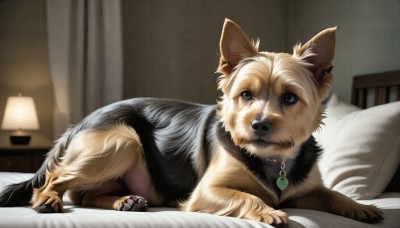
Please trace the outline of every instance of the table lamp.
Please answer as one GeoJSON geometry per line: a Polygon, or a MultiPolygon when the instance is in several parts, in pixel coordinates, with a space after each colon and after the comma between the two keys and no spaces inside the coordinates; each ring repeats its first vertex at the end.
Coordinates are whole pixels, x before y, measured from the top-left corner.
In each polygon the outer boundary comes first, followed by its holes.
{"type": "Polygon", "coordinates": [[[12,144],[23,145],[29,144],[31,138],[30,134],[23,130],[35,130],[39,129],[38,119],[35,107],[33,97],[16,96],[14,97],[9,97],[7,101],[3,119],[1,127],[4,130],[17,130],[10,135],[10,140],[12,144]]]}

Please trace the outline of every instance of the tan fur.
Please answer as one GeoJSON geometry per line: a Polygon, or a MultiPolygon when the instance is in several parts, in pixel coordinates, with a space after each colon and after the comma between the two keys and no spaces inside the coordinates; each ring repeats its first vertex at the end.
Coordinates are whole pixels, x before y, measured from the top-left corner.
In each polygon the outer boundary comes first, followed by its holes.
{"type": "Polygon", "coordinates": [[[220,215],[225,215],[266,222],[270,224],[274,222],[284,223],[288,222],[286,213],[272,208],[271,206],[277,205],[279,199],[255,177],[247,168],[247,167],[218,145],[217,151],[206,173],[191,196],[189,200],[181,204],[182,211],[195,211],[220,215]]]}
{"type": "Polygon", "coordinates": [[[279,148],[279,153],[283,153],[291,157],[294,148],[298,148],[321,123],[321,115],[322,111],[319,104],[320,100],[317,88],[307,68],[297,66],[308,66],[305,63],[286,54],[279,54],[265,53],[260,57],[254,58],[254,60],[244,64],[238,71],[233,73],[233,78],[221,79],[234,81],[225,84],[225,92],[220,103],[221,108],[219,114],[225,125],[227,131],[231,132],[233,139],[237,145],[261,156],[269,156],[279,148]],[[266,118],[273,122],[275,131],[268,141],[278,144],[269,150],[259,150],[246,143],[254,138],[253,132],[247,130],[251,121],[259,117],[266,118]],[[281,108],[280,101],[282,94],[287,91],[293,92],[300,96],[300,102],[287,108],[281,108]],[[246,89],[251,91],[255,97],[250,106],[246,103],[241,101],[239,97],[241,92],[246,89]],[[303,122],[296,120],[303,120],[310,124],[304,125],[303,122]]]}
{"type": "MultiPolygon", "coordinates": [[[[47,204],[51,203],[55,211],[58,212],[62,210],[62,196],[66,190],[72,189],[77,191],[98,190],[104,182],[120,177],[129,169],[133,167],[139,168],[146,173],[148,172],[144,159],[139,137],[133,129],[124,125],[118,125],[112,128],[102,131],[83,131],[74,137],[61,160],[60,164],[51,171],[46,174],[46,183],[40,188],[34,190],[34,194],[32,199],[33,209],[45,203],[47,204]]],[[[155,203],[161,200],[151,183],[150,190],[150,197],[155,203]]],[[[115,209],[113,205],[108,205],[102,204],[102,207],[115,209]]],[[[87,203],[87,206],[95,206],[91,203],[87,203]]]]}

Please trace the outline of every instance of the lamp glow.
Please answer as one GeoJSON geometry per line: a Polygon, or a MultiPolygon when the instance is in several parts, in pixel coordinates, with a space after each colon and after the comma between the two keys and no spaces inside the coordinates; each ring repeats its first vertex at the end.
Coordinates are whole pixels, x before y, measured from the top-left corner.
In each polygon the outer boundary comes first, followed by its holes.
{"type": "Polygon", "coordinates": [[[35,106],[34,101],[32,97],[27,97],[19,96],[17,97],[9,97],[7,101],[3,119],[1,127],[4,130],[18,130],[10,136],[11,144],[28,144],[31,138],[29,134],[22,130],[35,130],[39,129],[39,124],[35,106]]]}

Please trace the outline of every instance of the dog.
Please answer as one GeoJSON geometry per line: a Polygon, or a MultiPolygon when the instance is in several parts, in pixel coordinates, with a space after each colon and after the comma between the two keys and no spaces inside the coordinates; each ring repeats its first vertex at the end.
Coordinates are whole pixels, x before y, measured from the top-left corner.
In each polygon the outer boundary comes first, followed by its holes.
{"type": "Polygon", "coordinates": [[[217,71],[221,74],[217,88],[222,92],[222,96],[215,105],[204,105],[174,100],[151,98],[135,98],[114,103],[99,109],[68,130],[55,144],[42,166],[31,180],[7,186],[0,194],[0,206],[4,207],[30,204],[39,213],[63,212],[62,196],[68,191],[74,203],[87,207],[96,207],[124,211],[146,211],[149,206],[176,205],[183,211],[201,212],[224,216],[230,216],[259,221],[269,224],[288,225],[288,215],[278,208],[291,207],[324,211],[368,223],[379,223],[383,218],[382,212],[374,206],[360,204],[337,192],[328,189],[323,186],[317,163],[321,150],[311,134],[322,124],[324,113],[323,101],[327,98],[332,80],[332,61],[334,56],[336,27],[323,30],[303,45],[298,44],[293,47],[293,54],[265,52],[258,51],[259,42],[252,41],[239,26],[227,18],[223,26],[220,42],[220,59],[217,71]]]}

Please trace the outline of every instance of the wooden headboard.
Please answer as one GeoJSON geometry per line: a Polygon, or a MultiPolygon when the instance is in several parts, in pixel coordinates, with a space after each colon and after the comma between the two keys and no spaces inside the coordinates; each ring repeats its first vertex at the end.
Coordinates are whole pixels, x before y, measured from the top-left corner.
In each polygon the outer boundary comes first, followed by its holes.
{"type": "Polygon", "coordinates": [[[351,103],[362,108],[366,108],[370,106],[374,106],[391,102],[396,101],[400,101],[400,70],[395,71],[380,73],[370,74],[366,75],[354,76],[353,80],[352,93],[352,98],[351,103]]]}
{"type": "MultiPolygon", "coordinates": [[[[353,80],[352,91],[352,98],[351,103],[362,108],[367,108],[371,106],[375,106],[396,101],[400,101],[400,70],[395,71],[380,73],[370,74],[366,75],[354,76],[353,80]]],[[[391,181],[385,190],[385,192],[400,192],[400,165],[396,172],[391,181]]]]}

